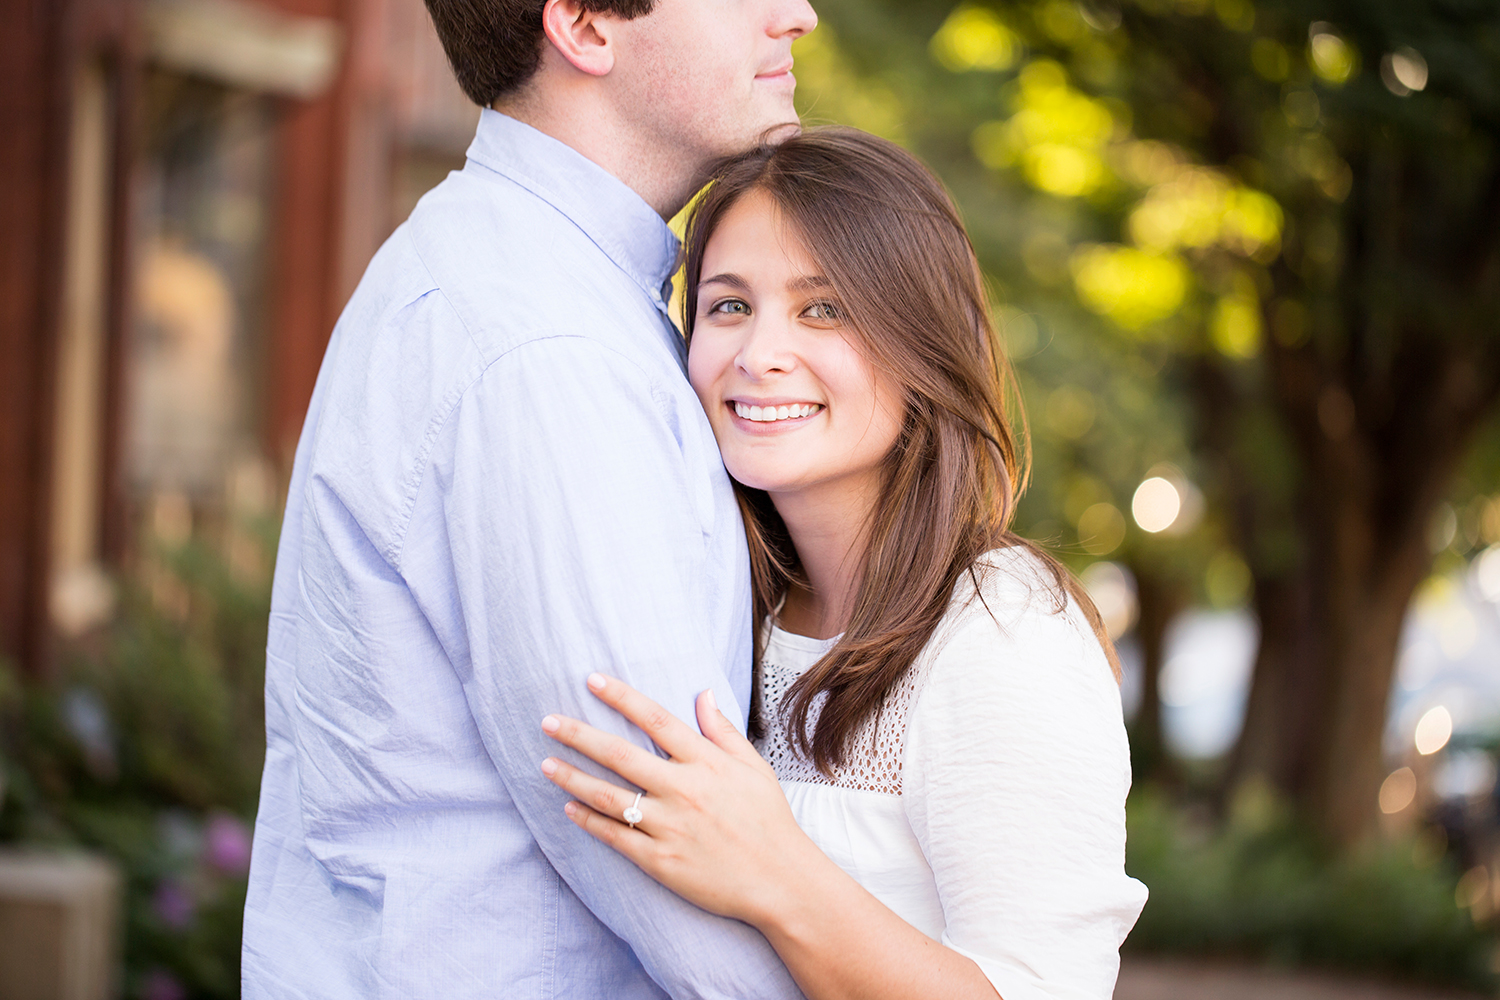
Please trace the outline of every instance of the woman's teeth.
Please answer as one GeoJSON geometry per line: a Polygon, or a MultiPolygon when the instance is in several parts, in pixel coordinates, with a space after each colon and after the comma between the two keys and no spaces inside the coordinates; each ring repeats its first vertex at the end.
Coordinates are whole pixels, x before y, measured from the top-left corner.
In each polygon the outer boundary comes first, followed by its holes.
{"type": "Polygon", "coordinates": [[[738,417],[754,421],[769,422],[807,417],[824,408],[817,404],[802,404],[760,407],[747,405],[736,401],[733,406],[738,417]]]}

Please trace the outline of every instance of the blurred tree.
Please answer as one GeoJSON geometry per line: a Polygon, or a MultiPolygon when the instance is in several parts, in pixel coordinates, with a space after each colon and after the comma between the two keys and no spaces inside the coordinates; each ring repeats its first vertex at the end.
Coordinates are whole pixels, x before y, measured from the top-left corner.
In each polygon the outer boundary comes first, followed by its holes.
{"type": "Polygon", "coordinates": [[[935,165],[957,194],[1010,321],[1049,348],[1022,364],[1034,414],[1043,413],[1031,523],[1092,555],[1120,554],[1167,610],[1187,592],[1232,596],[1250,575],[1263,633],[1245,728],[1231,763],[1231,782],[1258,774],[1291,796],[1329,838],[1347,843],[1370,831],[1382,768],[1380,743],[1400,630],[1414,589],[1430,573],[1436,545],[1430,527],[1500,395],[1500,7],[1491,0],[1019,0],[954,5],[950,0],[821,0],[825,26],[804,45],[803,92],[810,117],[844,120],[903,140],[935,165]],[[1196,472],[1209,489],[1211,515],[1188,537],[1168,539],[1129,529],[1120,510],[1133,487],[1164,461],[1196,472]]]}

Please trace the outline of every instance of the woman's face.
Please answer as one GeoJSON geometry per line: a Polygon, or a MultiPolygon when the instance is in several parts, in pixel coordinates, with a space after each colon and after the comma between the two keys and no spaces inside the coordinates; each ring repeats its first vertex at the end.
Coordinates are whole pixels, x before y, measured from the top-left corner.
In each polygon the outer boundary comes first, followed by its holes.
{"type": "Polygon", "coordinates": [[[705,247],[689,361],[689,378],[709,417],[728,472],[744,485],[765,490],[780,502],[798,495],[836,503],[843,497],[864,506],[880,487],[880,465],[897,440],[904,412],[899,388],[870,365],[855,346],[840,303],[798,234],[785,223],[773,199],[758,190],[744,196],[727,211],[705,247]]]}

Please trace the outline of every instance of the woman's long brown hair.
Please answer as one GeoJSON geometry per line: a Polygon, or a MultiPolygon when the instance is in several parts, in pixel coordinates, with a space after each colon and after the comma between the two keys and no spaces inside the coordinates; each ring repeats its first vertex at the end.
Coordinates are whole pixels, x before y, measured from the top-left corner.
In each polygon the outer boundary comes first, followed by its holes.
{"type": "MultiPolygon", "coordinates": [[[[999,346],[981,271],[956,209],[939,181],[918,161],[895,144],[849,128],[811,129],[779,145],[764,147],[723,164],[688,219],[685,325],[691,338],[705,248],[728,209],[752,190],[769,194],[829,280],[842,308],[848,334],[867,359],[904,391],[905,415],[898,441],[883,464],[884,484],[866,530],[868,543],[850,619],[837,645],[795,682],[781,706],[798,749],[826,773],[844,763],[858,727],[874,715],[922,650],[947,612],[958,581],[967,572],[979,586],[975,563],[986,551],[1005,547],[1026,548],[1050,570],[1059,614],[1071,593],[1095,630],[1118,677],[1118,661],[1092,601],[1066,568],[1009,529],[1017,497],[1026,484],[1030,459],[1024,416],[1016,433],[1006,409],[1016,397],[1014,376],[999,346]],[[808,723],[817,698],[826,694],[811,734],[808,723]]],[[[774,613],[792,583],[805,584],[792,539],[766,493],[735,483],[749,538],[756,622],[774,613]]],[[[752,728],[762,729],[759,674],[762,640],[758,629],[752,728]]]]}

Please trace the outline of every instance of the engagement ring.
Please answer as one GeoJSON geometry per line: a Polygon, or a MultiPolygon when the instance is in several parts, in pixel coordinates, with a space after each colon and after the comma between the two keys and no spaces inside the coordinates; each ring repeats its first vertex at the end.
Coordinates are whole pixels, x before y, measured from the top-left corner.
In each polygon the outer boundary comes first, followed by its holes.
{"type": "Polygon", "coordinates": [[[637,824],[643,820],[643,813],[639,808],[639,804],[644,793],[637,793],[632,805],[624,810],[623,815],[624,820],[633,830],[637,824]]]}

